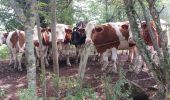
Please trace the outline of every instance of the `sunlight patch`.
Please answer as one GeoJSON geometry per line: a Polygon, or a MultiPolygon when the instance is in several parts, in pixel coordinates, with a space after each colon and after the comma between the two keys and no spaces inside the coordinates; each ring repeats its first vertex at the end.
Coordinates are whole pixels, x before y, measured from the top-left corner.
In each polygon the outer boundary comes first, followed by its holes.
{"type": "Polygon", "coordinates": [[[4,84],[6,85],[1,85],[0,88],[5,89],[7,89],[11,87],[13,85],[9,84],[4,84]]]}
{"type": "Polygon", "coordinates": [[[25,85],[21,83],[21,84],[16,85],[16,87],[21,87],[25,86],[25,85]]]}

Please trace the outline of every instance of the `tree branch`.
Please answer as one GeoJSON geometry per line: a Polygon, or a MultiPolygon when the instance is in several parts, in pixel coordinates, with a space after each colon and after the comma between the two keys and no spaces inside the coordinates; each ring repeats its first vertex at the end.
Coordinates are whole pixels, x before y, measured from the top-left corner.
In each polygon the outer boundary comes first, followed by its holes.
{"type": "Polygon", "coordinates": [[[24,14],[23,9],[22,9],[16,6],[18,5],[16,1],[14,0],[10,0],[9,2],[11,6],[14,10],[17,16],[21,21],[23,24],[26,20],[26,16],[24,14]]]}

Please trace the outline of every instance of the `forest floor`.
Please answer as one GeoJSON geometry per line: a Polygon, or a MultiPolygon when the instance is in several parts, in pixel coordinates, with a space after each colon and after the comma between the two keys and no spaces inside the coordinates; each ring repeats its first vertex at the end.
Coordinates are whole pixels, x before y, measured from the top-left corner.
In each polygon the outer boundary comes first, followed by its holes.
{"type": "MultiPolygon", "coordinates": [[[[1,61],[0,64],[0,90],[1,88],[0,95],[0,100],[18,100],[18,95],[20,90],[23,89],[27,88],[27,81],[26,70],[22,71],[18,71],[13,69],[11,65],[10,67],[8,64],[9,62],[8,60],[6,61],[1,61]]],[[[87,66],[84,81],[90,85],[96,93],[100,99],[101,100],[105,100],[104,89],[103,83],[102,83],[101,79],[103,75],[101,68],[98,62],[92,62],[92,60],[89,60],[87,66]]],[[[74,59],[71,67],[66,66],[64,62],[61,62],[60,65],[60,77],[62,77],[64,79],[65,76],[65,80],[61,80],[60,89],[61,95],[65,96],[63,95],[67,94],[65,92],[68,87],[64,82],[65,81],[66,81],[68,77],[73,79],[77,76],[78,72],[78,67],[79,65],[74,63],[74,59]]],[[[144,72],[139,72],[141,73],[137,74],[131,72],[127,72],[126,74],[126,78],[138,84],[144,89],[146,90],[147,88],[152,86],[155,85],[155,82],[151,76],[144,72]]],[[[55,90],[53,86],[52,74],[52,68],[47,68],[46,72],[47,84],[47,96],[50,97],[54,97],[55,95],[55,90]]],[[[40,76],[38,71],[37,74],[37,84],[38,96],[42,96],[41,87],[40,76]]],[[[113,85],[119,77],[118,74],[110,74],[109,76],[111,76],[112,80],[113,85]]],[[[126,55],[121,56],[120,54],[118,58],[125,59],[127,58],[126,55]]],[[[149,95],[153,94],[152,91],[149,91],[149,95]]],[[[126,70],[128,69],[126,65],[124,69],[126,70]]]]}

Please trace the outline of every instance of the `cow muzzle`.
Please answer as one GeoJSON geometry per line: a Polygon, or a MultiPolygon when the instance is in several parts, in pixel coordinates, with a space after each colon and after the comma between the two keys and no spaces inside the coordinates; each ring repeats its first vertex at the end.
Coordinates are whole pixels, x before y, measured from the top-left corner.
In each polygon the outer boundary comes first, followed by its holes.
{"type": "Polygon", "coordinates": [[[60,43],[60,42],[64,42],[64,39],[57,39],[57,42],[60,43]]]}
{"type": "Polygon", "coordinates": [[[85,43],[88,44],[92,44],[92,40],[90,39],[86,39],[85,43]]]}
{"type": "Polygon", "coordinates": [[[59,41],[61,42],[57,42],[57,44],[58,50],[62,50],[62,46],[63,42],[59,41]]]}

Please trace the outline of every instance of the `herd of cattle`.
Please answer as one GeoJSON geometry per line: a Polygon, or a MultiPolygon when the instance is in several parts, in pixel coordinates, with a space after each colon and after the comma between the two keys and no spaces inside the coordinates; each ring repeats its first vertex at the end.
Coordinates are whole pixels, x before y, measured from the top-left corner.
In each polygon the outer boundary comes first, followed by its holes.
{"type": "MultiPolygon", "coordinates": [[[[56,43],[58,46],[58,51],[61,52],[65,49],[66,51],[65,53],[66,57],[66,64],[71,67],[70,58],[69,60],[70,54],[68,50],[66,49],[70,48],[70,45],[75,45],[77,54],[77,60],[75,61],[78,61],[78,56],[80,56],[81,50],[84,46],[82,45],[87,44],[93,44],[98,54],[100,55],[102,64],[102,70],[106,70],[107,66],[111,66],[109,65],[110,63],[112,67],[111,71],[117,72],[116,60],[118,59],[117,50],[129,50],[129,59],[130,63],[133,63],[135,58],[138,54],[135,41],[133,39],[133,35],[131,31],[129,22],[128,21],[122,22],[112,22],[98,25],[93,21],[88,22],[88,23],[81,21],[75,25],[77,26],[73,28],[71,26],[63,24],[57,24],[56,27],[56,32],[57,34],[56,39],[56,43]],[[109,60],[109,55],[111,51],[111,60],[109,60]]],[[[14,68],[19,68],[17,69],[22,70],[21,60],[23,53],[24,55],[25,43],[25,32],[20,30],[16,30],[8,33],[3,33],[0,40],[0,45],[5,43],[8,47],[10,51],[10,64],[14,65],[14,68]]],[[[42,40],[41,40],[43,44],[43,48],[44,60],[47,67],[49,65],[48,60],[49,57],[53,55],[51,50],[52,46],[52,41],[51,30],[49,27],[41,28],[40,27],[42,40]]],[[[140,33],[146,45],[150,48],[151,52],[155,54],[155,50],[153,48],[153,44],[147,27],[146,22],[139,23],[140,33]]],[[[36,62],[37,66],[39,66],[40,52],[38,34],[37,27],[36,25],[33,29],[33,45],[34,43],[36,62]]],[[[157,41],[159,45],[160,43],[160,38],[157,31],[156,32],[156,27],[153,21],[151,21],[150,24],[155,37],[154,37],[157,41]]],[[[168,29],[167,25],[165,21],[161,20],[161,25],[162,29],[167,31],[168,29]]]]}

